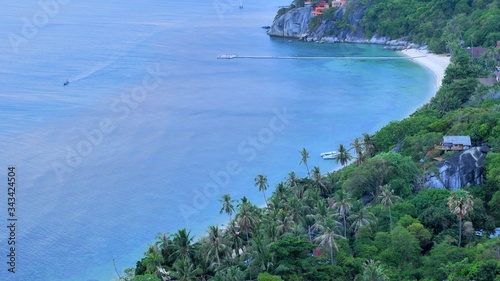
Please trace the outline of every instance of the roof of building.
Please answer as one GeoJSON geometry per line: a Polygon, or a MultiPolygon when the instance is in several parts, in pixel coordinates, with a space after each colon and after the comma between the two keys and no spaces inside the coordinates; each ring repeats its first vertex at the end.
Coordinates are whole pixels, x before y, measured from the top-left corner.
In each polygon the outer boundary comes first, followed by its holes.
{"type": "Polygon", "coordinates": [[[474,58],[478,58],[485,53],[488,49],[489,48],[479,47],[469,47],[465,50],[474,58]]]}
{"type": "Polygon", "coordinates": [[[491,77],[486,77],[482,78],[478,78],[477,80],[481,83],[485,85],[491,86],[495,84],[497,82],[497,78],[491,77]]]}
{"type": "Polygon", "coordinates": [[[470,146],[471,146],[471,143],[470,136],[445,136],[444,135],[443,140],[444,143],[459,144],[470,146]]]}

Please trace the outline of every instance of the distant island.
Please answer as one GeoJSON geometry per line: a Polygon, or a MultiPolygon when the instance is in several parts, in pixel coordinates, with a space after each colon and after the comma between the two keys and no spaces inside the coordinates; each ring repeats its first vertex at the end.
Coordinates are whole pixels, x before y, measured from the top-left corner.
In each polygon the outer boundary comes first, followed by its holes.
{"type": "Polygon", "coordinates": [[[330,1],[294,1],[290,6],[280,9],[268,31],[269,35],[288,37],[314,42],[347,42],[389,44],[412,50],[403,52],[428,52],[416,48],[452,55],[441,63],[438,56],[421,63],[432,69],[431,63],[448,65],[442,76],[436,73],[440,88],[430,101],[403,120],[391,122],[374,134],[364,133],[349,144],[340,144],[332,158],[343,167],[330,173],[322,173],[319,168],[308,166],[309,153],[306,148],[297,148],[297,157],[307,174],[304,178],[297,177],[294,171],[289,172],[286,180],[277,184],[269,198],[266,192],[270,187],[265,174],[255,175],[253,190],[261,192],[267,206],[260,209],[246,198],[232,198],[229,193],[220,197],[221,216],[227,216],[229,221],[224,229],[215,225],[207,226],[207,235],[195,242],[189,230],[181,229],[173,233],[159,233],[135,267],[127,270],[120,280],[256,280],[261,281],[298,280],[500,280],[500,75],[500,1],[496,0],[334,0],[330,1]]]}

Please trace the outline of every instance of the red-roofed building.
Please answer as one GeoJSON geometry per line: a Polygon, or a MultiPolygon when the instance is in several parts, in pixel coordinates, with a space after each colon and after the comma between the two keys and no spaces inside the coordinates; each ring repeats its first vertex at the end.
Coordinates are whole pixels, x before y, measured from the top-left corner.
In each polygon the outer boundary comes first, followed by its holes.
{"type": "Polygon", "coordinates": [[[326,9],[330,8],[329,4],[325,1],[323,0],[319,2],[315,8],[314,12],[313,10],[312,13],[314,15],[320,15],[324,9],[326,9]]]}

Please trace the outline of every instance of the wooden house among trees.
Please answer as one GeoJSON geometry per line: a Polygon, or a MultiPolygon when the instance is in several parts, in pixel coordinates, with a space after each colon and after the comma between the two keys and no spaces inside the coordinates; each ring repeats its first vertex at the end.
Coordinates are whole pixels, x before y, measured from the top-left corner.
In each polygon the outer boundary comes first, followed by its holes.
{"type": "Polygon", "coordinates": [[[469,149],[471,146],[471,141],[470,136],[444,136],[443,139],[442,143],[440,143],[437,147],[436,145],[436,149],[447,151],[451,150],[454,151],[460,151],[469,149]]]}

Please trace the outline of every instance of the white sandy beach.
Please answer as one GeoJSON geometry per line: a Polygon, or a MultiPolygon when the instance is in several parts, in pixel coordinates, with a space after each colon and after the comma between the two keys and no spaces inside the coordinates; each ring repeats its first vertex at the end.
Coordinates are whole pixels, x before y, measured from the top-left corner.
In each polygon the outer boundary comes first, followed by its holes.
{"type": "MultiPolygon", "coordinates": [[[[427,68],[433,72],[436,78],[436,82],[435,83],[436,87],[436,91],[438,90],[442,83],[444,77],[445,71],[450,62],[450,57],[446,55],[437,55],[424,50],[411,49],[407,49],[400,52],[404,55],[410,57],[414,61],[427,68]]],[[[436,95],[434,92],[432,96],[436,95]]]]}

